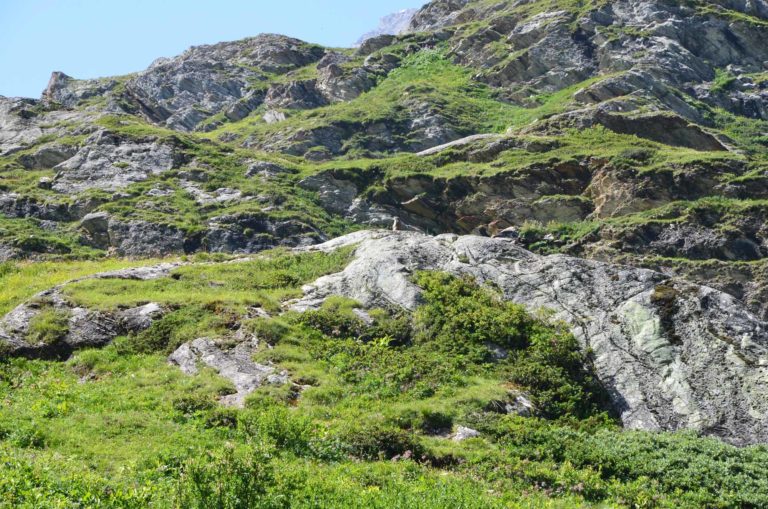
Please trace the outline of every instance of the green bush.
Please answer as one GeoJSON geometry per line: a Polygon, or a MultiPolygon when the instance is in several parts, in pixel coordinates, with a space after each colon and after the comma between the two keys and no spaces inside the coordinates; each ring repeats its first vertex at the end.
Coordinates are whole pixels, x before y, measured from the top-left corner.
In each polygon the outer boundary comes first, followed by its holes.
{"type": "Polygon", "coordinates": [[[300,456],[309,454],[311,441],[314,436],[314,430],[311,420],[304,416],[300,415],[286,407],[273,404],[267,404],[256,408],[252,408],[242,412],[238,419],[238,429],[246,437],[275,444],[278,448],[290,451],[300,456]]]}
{"type": "Polygon", "coordinates": [[[581,351],[576,339],[569,333],[533,317],[521,306],[505,302],[493,291],[482,288],[472,280],[434,272],[423,272],[416,275],[416,281],[424,290],[424,303],[415,313],[416,340],[423,343],[436,344],[443,351],[467,356],[478,363],[491,361],[490,345],[497,345],[509,351],[509,359],[501,364],[511,382],[531,393],[538,412],[547,418],[570,416],[585,417],[607,409],[608,399],[594,375],[590,361],[581,351]]]}
{"type": "Polygon", "coordinates": [[[238,414],[237,410],[230,408],[217,407],[210,410],[205,417],[205,426],[211,428],[231,428],[233,429],[237,427],[238,418],[238,414]]]}
{"type": "Polygon", "coordinates": [[[618,158],[624,160],[628,160],[640,162],[646,162],[651,160],[656,155],[657,151],[647,148],[629,148],[623,150],[618,154],[618,158]]]}
{"type": "Polygon", "coordinates": [[[489,345],[497,345],[506,349],[519,349],[527,346],[531,332],[536,324],[523,307],[505,302],[496,294],[488,290],[482,289],[472,280],[437,272],[421,272],[416,275],[415,282],[424,289],[423,297],[425,302],[415,313],[416,342],[436,344],[441,350],[458,355],[465,355],[479,363],[492,360],[489,345]]]}
{"type": "Polygon", "coordinates": [[[175,410],[185,416],[190,416],[213,409],[217,404],[210,395],[204,394],[196,394],[177,398],[172,401],[172,405],[175,410]]]}
{"type": "Polygon", "coordinates": [[[270,344],[275,344],[289,332],[289,327],[277,319],[257,318],[247,322],[244,326],[260,340],[265,341],[270,344]]]}
{"type": "Polygon", "coordinates": [[[609,400],[594,374],[588,357],[581,353],[578,343],[571,334],[542,330],[531,336],[531,343],[525,350],[513,353],[514,359],[509,370],[509,379],[529,392],[539,415],[549,418],[572,416],[582,418],[601,412],[609,407],[609,400]]]}
{"type": "Polygon", "coordinates": [[[415,459],[419,459],[424,455],[425,451],[412,432],[383,424],[375,423],[367,423],[348,429],[342,433],[341,440],[346,451],[353,457],[365,460],[391,459],[397,456],[409,455],[415,459]]]}
{"type": "Polygon", "coordinates": [[[223,330],[225,326],[224,319],[209,307],[201,306],[189,306],[174,311],[153,322],[149,328],[136,334],[116,340],[115,345],[118,351],[123,354],[134,354],[159,352],[170,353],[184,343],[205,335],[206,332],[223,330]]]}
{"type": "Polygon", "coordinates": [[[320,309],[307,311],[299,316],[299,322],[328,336],[338,338],[358,338],[364,333],[367,327],[364,321],[355,315],[352,311],[358,305],[351,300],[338,298],[332,298],[327,300],[320,309]]]}
{"type": "Polygon", "coordinates": [[[8,433],[6,438],[14,445],[21,448],[36,449],[40,449],[45,447],[47,443],[47,438],[46,433],[34,424],[30,424],[18,428],[8,433]]]}
{"type": "Polygon", "coordinates": [[[269,490],[275,481],[275,470],[272,459],[273,449],[262,444],[248,446],[239,450],[232,446],[219,451],[211,451],[201,457],[191,459],[183,466],[175,496],[175,506],[187,509],[249,509],[255,507],[280,507],[275,497],[270,496],[269,490]]]}

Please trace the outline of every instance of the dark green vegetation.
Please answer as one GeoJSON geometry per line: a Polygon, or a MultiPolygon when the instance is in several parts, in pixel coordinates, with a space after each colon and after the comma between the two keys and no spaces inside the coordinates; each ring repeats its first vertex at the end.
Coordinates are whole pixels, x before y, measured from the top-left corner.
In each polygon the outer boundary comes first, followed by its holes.
{"type": "MultiPolygon", "coordinates": [[[[73,301],[108,308],[152,299],[175,310],[143,334],[118,339],[103,350],[82,350],[63,363],[5,358],[0,369],[0,505],[7,507],[435,507],[585,507],[609,505],[639,507],[759,507],[768,503],[768,450],[763,446],[740,449],[691,434],[656,434],[620,430],[605,406],[605,396],[572,335],[544,313],[535,316],[471,281],[439,273],[418,273],[414,279],[424,290],[424,304],[414,313],[381,309],[369,312],[370,320],[356,312],[356,302],[332,297],[319,310],[243,320],[240,326],[258,335],[262,344],[254,359],[285,368],[296,385],[261,387],[248,398],[244,409],[223,408],[216,400],[233,388],[209,369],[190,377],[166,363],[166,354],[183,341],[204,335],[226,337],[234,323],[256,305],[278,312],[281,301],[296,296],[298,286],[345,265],[349,252],[332,255],[269,253],[252,261],[200,263],[177,269],[170,277],[153,281],[88,280],[66,287],[73,301]],[[524,394],[533,404],[532,416],[505,415],[502,409],[524,394]],[[459,425],[477,429],[481,437],[458,442],[449,438],[459,425]]],[[[35,333],[48,334],[58,317],[43,315],[35,333]]]]}

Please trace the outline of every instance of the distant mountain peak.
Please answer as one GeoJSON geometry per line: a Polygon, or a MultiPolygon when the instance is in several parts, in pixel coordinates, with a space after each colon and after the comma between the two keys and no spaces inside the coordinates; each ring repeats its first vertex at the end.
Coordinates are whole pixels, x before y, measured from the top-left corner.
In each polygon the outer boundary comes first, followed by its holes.
{"type": "Polygon", "coordinates": [[[365,34],[354,45],[359,46],[368,39],[382,35],[397,35],[403,32],[408,28],[411,21],[414,16],[419,10],[415,8],[410,9],[404,9],[386,16],[381,19],[377,28],[365,34]]]}

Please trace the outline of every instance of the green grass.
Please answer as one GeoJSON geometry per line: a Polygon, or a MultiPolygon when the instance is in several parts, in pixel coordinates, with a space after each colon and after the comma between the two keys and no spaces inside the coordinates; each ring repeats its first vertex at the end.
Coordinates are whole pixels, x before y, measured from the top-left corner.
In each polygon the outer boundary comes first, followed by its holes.
{"type": "Polygon", "coordinates": [[[51,309],[46,309],[36,315],[30,320],[28,333],[26,339],[31,344],[38,344],[55,345],[65,338],[68,332],[69,313],[62,311],[51,309]]]}
{"type": "Polygon", "coordinates": [[[159,261],[151,260],[135,261],[116,259],[105,259],[97,261],[19,262],[10,262],[0,263],[0,314],[4,314],[39,292],[68,281],[101,272],[116,270],[131,267],[150,265],[159,261]]]}
{"type": "Polygon", "coordinates": [[[231,305],[242,311],[247,306],[263,306],[272,310],[279,309],[279,302],[289,297],[296,297],[300,285],[343,267],[349,256],[349,250],[343,250],[328,254],[323,253],[289,254],[280,249],[260,254],[254,260],[234,261],[229,263],[195,264],[173,270],[173,277],[147,281],[112,279],[90,279],[68,285],[64,291],[76,303],[91,307],[113,309],[119,306],[130,306],[149,301],[162,304],[185,305],[231,305]]]}
{"type": "MultiPolygon", "coordinates": [[[[563,326],[502,301],[494,290],[439,273],[419,273],[413,277],[425,289],[423,305],[413,314],[392,310],[372,310],[373,325],[366,325],[355,313],[356,302],[333,297],[319,311],[247,320],[243,324],[263,341],[257,360],[276,363],[304,387],[300,394],[265,387],[256,391],[241,410],[221,408],[215,400],[233,388],[208,369],[192,377],[167,364],[163,353],[128,351],[124,346],[141,338],[128,337],[101,350],[80,350],[66,363],[5,358],[0,369],[0,507],[195,507],[199,508],[294,507],[466,507],[756,507],[768,502],[768,451],[763,447],[736,448],[691,434],[624,432],[603,410],[604,396],[591,379],[589,362],[563,326]],[[509,392],[526,391],[535,403],[537,418],[497,414],[492,405],[509,397],[509,392]],[[445,437],[459,424],[479,429],[482,437],[457,443],[445,437]],[[487,348],[490,341],[510,351],[506,359],[494,359],[487,348]]],[[[178,270],[160,287],[154,282],[135,282],[149,295],[181,311],[216,302],[242,305],[244,292],[272,291],[275,301],[295,295],[292,287],[347,263],[348,251],[333,256],[269,254],[252,262],[198,264],[178,270]],[[207,299],[203,287],[220,293],[207,299]]],[[[71,296],[90,305],[112,306],[113,280],[100,280],[75,284],[71,296]]],[[[190,312],[186,325],[202,324],[207,318],[190,312]]],[[[138,286],[122,288],[127,303],[139,292],[138,286]]],[[[219,306],[213,313],[225,315],[231,311],[219,306]]]]}

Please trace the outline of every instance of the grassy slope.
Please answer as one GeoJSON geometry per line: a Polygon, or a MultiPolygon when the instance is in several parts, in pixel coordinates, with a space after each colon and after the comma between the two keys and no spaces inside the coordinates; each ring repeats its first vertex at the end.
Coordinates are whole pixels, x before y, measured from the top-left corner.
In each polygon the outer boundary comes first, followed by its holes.
{"type": "Polygon", "coordinates": [[[299,397],[293,387],[266,386],[250,396],[245,410],[222,409],[214,401],[232,388],[208,369],[191,378],[165,363],[165,355],[182,341],[205,335],[226,337],[234,316],[239,320],[248,306],[263,304],[276,311],[278,302],[296,295],[299,285],[344,266],[350,253],[343,251],[334,255],[270,253],[254,261],[198,264],[177,269],[173,277],[156,281],[91,280],[72,285],[67,292],[76,302],[106,307],[154,299],[176,310],[143,334],[119,339],[106,349],[80,351],[66,363],[20,360],[2,360],[0,380],[0,507],[170,507],[604,507],[608,506],[679,507],[760,505],[768,500],[765,468],[768,452],[764,447],[738,449],[690,434],[659,434],[621,431],[602,409],[602,395],[571,335],[542,316],[534,317],[470,282],[428,273],[417,275],[417,282],[427,290],[425,305],[412,315],[382,310],[371,312],[376,322],[368,327],[354,313],[355,302],[332,298],[321,311],[245,320],[242,324],[265,342],[256,359],[286,368],[294,381],[304,386],[299,397]],[[506,416],[489,410],[491,401],[505,401],[510,390],[526,390],[539,409],[539,417],[506,416]],[[481,430],[482,438],[457,443],[443,437],[459,424],[481,430]],[[485,343],[489,339],[510,349],[509,359],[491,362],[485,343]]]}
{"type": "Polygon", "coordinates": [[[71,280],[101,272],[116,270],[131,267],[150,265],[160,260],[148,260],[134,261],[114,259],[106,259],[101,261],[39,262],[12,262],[0,263],[0,316],[4,314],[36,293],[71,280]]]}

